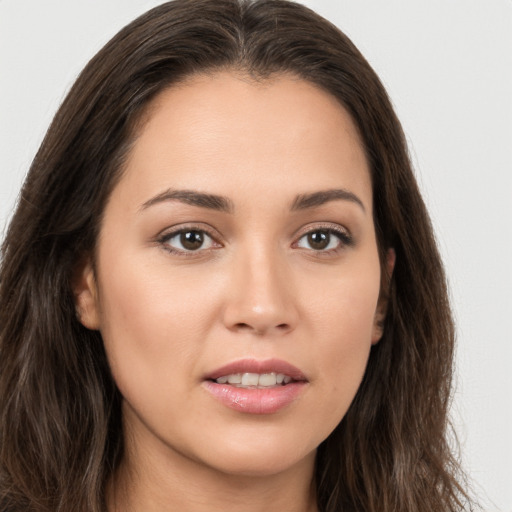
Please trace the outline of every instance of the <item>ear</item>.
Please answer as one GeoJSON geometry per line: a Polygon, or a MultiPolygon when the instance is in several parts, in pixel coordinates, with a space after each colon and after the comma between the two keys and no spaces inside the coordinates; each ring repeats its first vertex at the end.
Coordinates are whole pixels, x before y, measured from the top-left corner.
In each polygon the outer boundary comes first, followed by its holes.
{"type": "Polygon", "coordinates": [[[394,248],[389,248],[386,257],[386,263],[384,269],[385,273],[382,277],[381,282],[381,289],[379,298],[374,319],[371,342],[373,346],[378,343],[382,337],[384,330],[384,325],[387,312],[389,291],[390,284],[396,260],[396,254],[394,248]]]}
{"type": "Polygon", "coordinates": [[[98,330],[100,325],[99,318],[99,306],[96,279],[94,269],[89,257],[81,261],[75,270],[73,277],[72,284],[77,318],[80,323],[85,327],[92,330],[98,330]]]}

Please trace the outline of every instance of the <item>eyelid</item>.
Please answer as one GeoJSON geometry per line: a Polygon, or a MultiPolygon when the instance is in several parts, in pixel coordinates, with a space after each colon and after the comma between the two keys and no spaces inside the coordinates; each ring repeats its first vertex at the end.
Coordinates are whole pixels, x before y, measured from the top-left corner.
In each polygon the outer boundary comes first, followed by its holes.
{"type": "Polygon", "coordinates": [[[301,227],[294,235],[294,238],[297,239],[301,237],[306,234],[316,231],[325,230],[329,231],[333,231],[348,238],[352,239],[352,235],[349,229],[344,226],[337,223],[329,222],[313,222],[301,227]]]}

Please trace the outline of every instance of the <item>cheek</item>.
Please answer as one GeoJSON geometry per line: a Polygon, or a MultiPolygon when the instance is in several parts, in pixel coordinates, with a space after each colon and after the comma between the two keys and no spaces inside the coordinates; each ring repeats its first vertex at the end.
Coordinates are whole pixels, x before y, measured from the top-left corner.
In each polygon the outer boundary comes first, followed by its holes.
{"type": "MultiPolygon", "coordinates": [[[[157,379],[172,380],[168,377],[176,374],[176,381],[183,381],[180,375],[184,368],[195,362],[199,348],[197,341],[205,338],[210,318],[214,316],[214,300],[204,300],[205,289],[210,289],[211,283],[205,283],[200,275],[172,273],[159,260],[141,261],[137,255],[131,257],[125,254],[122,259],[103,259],[100,278],[101,330],[112,371],[121,390],[124,380],[158,384],[157,379]]],[[[113,254],[106,247],[105,254],[113,254]]]]}
{"type": "Polygon", "coordinates": [[[364,374],[370,351],[375,315],[379,293],[379,284],[380,274],[378,267],[374,266],[364,272],[355,272],[343,278],[331,281],[327,289],[316,301],[310,300],[310,328],[313,333],[315,349],[310,353],[315,361],[315,367],[322,368],[317,377],[326,391],[321,397],[326,410],[331,410],[332,428],[341,420],[356,393],[364,374]]]}
{"type": "Polygon", "coordinates": [[[378,261],[375,257],[367,263],[360,261],[328,276],[319,275],[311,277],[304,285],[300,293],[303,297],[303,318],[308,319],[310,329],[317,329],[319,333],[317,339],[333,342],[336,338],[348,349],[356,349],[361,343],[370,342],[380,289],[380,269],[378,261]]]}

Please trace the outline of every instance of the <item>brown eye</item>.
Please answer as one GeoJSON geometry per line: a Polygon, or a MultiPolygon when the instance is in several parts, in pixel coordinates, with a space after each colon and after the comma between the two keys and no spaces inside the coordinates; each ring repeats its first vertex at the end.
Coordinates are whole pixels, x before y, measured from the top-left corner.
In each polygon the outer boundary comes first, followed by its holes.
{"type": "Polygon", "coordinates": [[[299,248],[320,252],[326,252],[335,251],[344,247],[353,245],[353,240],[349,233],[336,229],[325,228],[313,230],[301,236],[296,245],[299,248]]]}
{"type": "Polygon", "coordinates": [[[171,252],[182,253],[192,252],[212,248],[215,244],[213,239],[204,230],[186,229],[169,234],[163,237],[161,241],[171,252]]]}
{"type": "Polygon", "coordinates": [[[315,231],[307,234],[307,240],[310,247],[315,250],[322,250],[326,249],[329,245],[331,237],[331,234],[327,231],[315,231]]]}
{"type": "Polygon", "coordinates": [[[188,231],[180,233],[180,243],[184,249],[192,251],[197,250],[201,248],[204,242],[204,234],[199,231],[188,231]]]}

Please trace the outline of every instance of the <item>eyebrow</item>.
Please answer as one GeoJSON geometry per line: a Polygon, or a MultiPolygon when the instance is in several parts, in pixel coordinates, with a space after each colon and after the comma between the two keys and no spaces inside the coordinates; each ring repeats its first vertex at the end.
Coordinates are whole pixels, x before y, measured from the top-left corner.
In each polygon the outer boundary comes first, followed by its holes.
{"type": "MultiPolygon", "coordinates": [[[[226,197],[213,194],[208,194],[190,190],[179,190],[169,189],[144,202],[140,210],[144,210],[156,204],[169,201],[177,201],[191,205],[223,212],[231,213],[235,210],[232,201],[226,197]]],[[[312,193],[298,195],[292,203],[291,211],[299,211],[317,207],[329,202],[337,200],[343,200],[352,202],[358,205],[365,213],[366,210],[362,201],[353,193],[344,189],[331,189],[312,193]]]]}
{"type": "Polygon", "coordinates": [[[140,210],[144,210],[156,204],[168,201],[177,201],[194,206],[230,213],[233,211],[233,204],[228,198],[213,194],[209,194],[188,190],[177,190],[169,189],[146,201],[142,206],[140,210]]]}
{"type": "Polygon", "coordinates": [[[307,194],[302,194],[297,196],[292,205],[291,211],[303,210],[317,207],[334,200],[343,200],[352,202],[360,206],[363,212],[367,212],[364,205],[360,198],[350,191],[343,189],[331,189],[307,194]]]}

